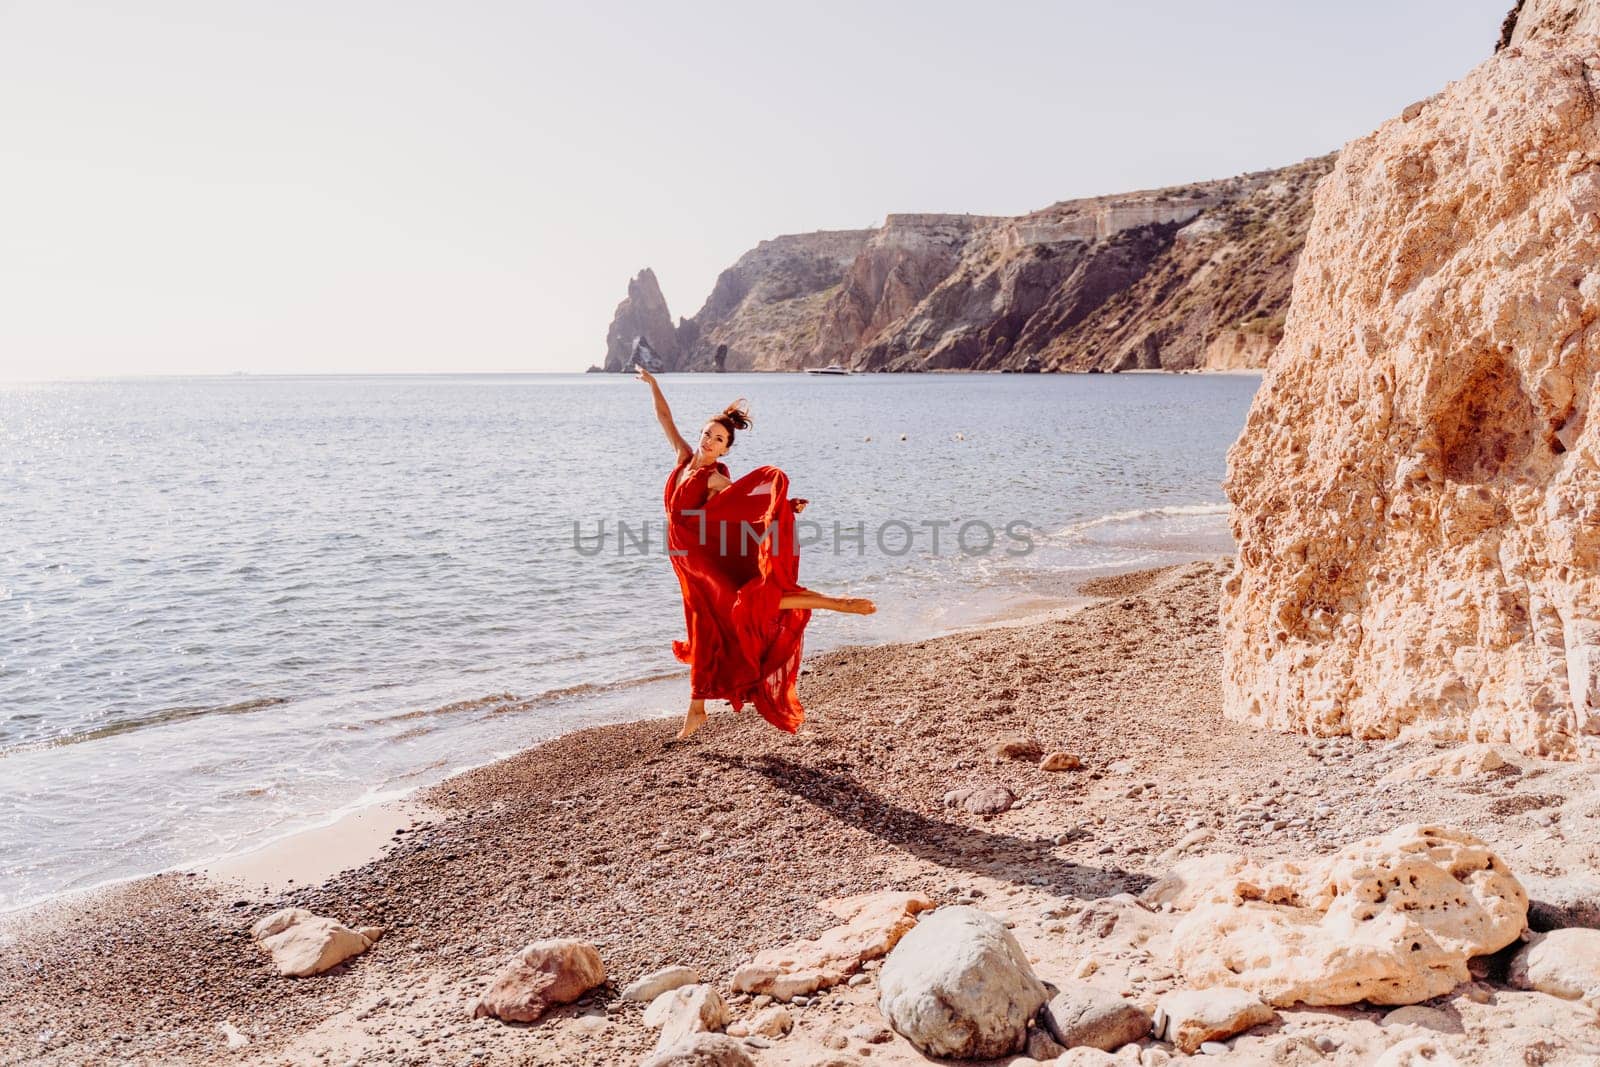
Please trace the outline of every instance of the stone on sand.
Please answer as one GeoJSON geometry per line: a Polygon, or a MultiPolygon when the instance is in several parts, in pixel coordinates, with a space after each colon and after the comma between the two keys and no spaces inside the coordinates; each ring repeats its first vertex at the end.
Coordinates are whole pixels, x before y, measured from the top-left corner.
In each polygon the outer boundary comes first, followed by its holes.
{"type": "Polygon", "coordinates": [[[1014,736],[1003,738],[989,747],[990,762],[997,764],[1007,761],[1015,761],[1036,763],[1043,757],[1043,748],[1037,740],[1029,736],[1014,736]]]}
{"type": "Polygon", "coordinates": [[[319,974],[367,950],[377,940],[327,917],[319,916],[303,908],[284,908],[254,923],[251,933],[258,945],[269,954],[281,975],[304,977],[319,974]]]}
{"type": "Polygon", "coordinates": [[[534,1022],[552,1008],[574,1001],[606,980],[606,972],[597,950],[592,944],[575,939],[551,939],[528,944],[506,962],[474,1006],[473,1017],[492,1016],[508,1022],[534,1022]]]}
{"type": "Polygon", "coordinates": [[[1172,932],[1172,962],[1193,987],[1230,986],[1255,993],[1271,1004],[1342,1005],[1364,1000],[1376,1004],[1410,1004],[1441,995],[1471,978],[1466,961],[1504,949],[1518,938],[1526,921],[1527,895],[1505,865],[1484,843],[1463,831],[1411,823],[1380,836],[1362,840],[1327,856],[1257,865],[1236,857],[1220,865],[1214,856],[1186,862],[1149,891],[1150,899],[1165,899],[1190,909],[1172,932]]]}
{"type": "Polygon", "coordinates": [[[724,1000],[714,986],[707,984],[697,984],[676,988],[660,994],[644,1012],[645,1025],[661,1028],[655,1051],[661,1051],[679,1044],[696,1033],[721,1031],[729,1023],[730,1013],[724,1000]]]}
{"type": "Polygon", "coordinates": [[[650,1003],[663,993],[684,986],[698,983],[700,979],[698,972],[693,968],[679,965],[667,967],[642,976],[625,987],[621,995],[624,1000],[633,1002],[650,1003]]]}
{"type": "Polygon", "coordinates": [[[916,923],[917,914],[933,907],[931,900],[919,894],[902,892],[881,892],[823,901],[819,907],[845,921],[817,937],[758,953],[753,959],[735,970],[731,984],[734,991],[765,994],[784,1000],[837,985],[856,973],[866,961],[885,956],[916,923]]]}
{"type": "Polygon", "coordinates": [[[641,1062],[640,1067],[755,1067],[755,1062],[740,1042],[723,1034],[709,1033],[697,1033],[669,1048],[657,1051],[641,1062]]]}
{"type": "Polygon", "coordinates": [[[737,1037],[758,1036],[776,1039],[785,1035],[793,1028],[793,1016],[787,1008],[780,1005],[774,1005],[761,1010],[751,1018],[739,1020],[727,1027],[726,1033],[737,1037]]]}
{"type": "Polygon", "coordinates": [[[1383,777],[1384,782],[1408,781],[1452,777],[1468,777],[1489,772],[1506,766],[1506,762],[1492,744],[1469,744],[1460,746],[1413,761],[1390,772],[1383,777]]]}
{"type": "Polygon", "coordinates": [[[1270,1022],[1277,1017],[1274,1011],[1253,994],[1241,989],[1209,988],[1179,990],[1160,997],[1153,1022],[1155,1036],[1168,1041],[1185,1053],[1194,1054],[1204,1042],[1225,1040],[1255,1026],[1270,1022]]]}
{"type": "Polygon", "coordinates": [[[1600,929],[1568,928],[1533,935],[1512,959],[1508,972],[1508,982],[1515,988],[1538,991],[1565,999],[1583,999],[1592,1003],[1600,1001],[1600,929]]]}
{"type": "Polygon", "coordinates": [[[1143,1009],[1112,991],[1091,985],[1075,982],[1066,984],[1049,1000],[1040,1013],[1043,1023],[1055,1040],[1067,1048],[1086,1046],[1108,1051],[1114,1051],[1147,1035],[1151,1028],[1151,1018],[1143,1009]]]}
{"type": "Polygon", "coordinates": [[[1053,751],[1043,757],[1039,764],[1041,770],[1049,772],[1061,772],[1081,769],[1082,765],[1081,757],[1064,751],[1053,751]]]}
{"type": "Polygon", "coordinates": [[[1048,995],[1015,938],[999,919],[970,906],[943,907],[919,923],[890,953],[879,974],[879,1009],[890,1026],[928,1056],[967,1059],[993,1058],[1022,1051],[1027,1042],[1028,1024],[1048,995]]]}
{"type": "Polygon", "coordinates": [[[973,814],[986,815],[996,815],[1010,809],[1016,801],[1015,795],[1005,786],[997,784],[972,785],[949,790],[942,799],[945,807],[959,807],[973,814]]]}

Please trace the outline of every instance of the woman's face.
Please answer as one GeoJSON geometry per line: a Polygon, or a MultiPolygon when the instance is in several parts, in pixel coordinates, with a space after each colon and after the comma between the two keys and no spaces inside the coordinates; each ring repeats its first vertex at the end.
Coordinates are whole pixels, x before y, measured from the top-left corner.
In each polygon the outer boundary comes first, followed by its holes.
{"type": "Polygon", "coordinates": [[[729,446],[727,429],[718,422],[712,421],[707,423],[702,432],[700,443],[700,450],[702,454],[710,459],[716,459],[726,454],[729,446]]]}

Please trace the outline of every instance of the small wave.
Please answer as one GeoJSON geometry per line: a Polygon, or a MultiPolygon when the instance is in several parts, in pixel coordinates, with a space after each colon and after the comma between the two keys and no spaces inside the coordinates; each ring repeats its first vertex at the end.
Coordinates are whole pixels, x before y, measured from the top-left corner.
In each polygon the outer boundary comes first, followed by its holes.
{"type": "Polygon", "coordinates": [[[1201,516],[1226,515],[1230,512],[1227,503],[1210,504],[1176,505],[1116,512],[1069,524],[1049,536],[1054,537],[1070,537],[1095,528],[1123,523],[1201,516]]]}
{"type": "Polygon", "coordinates": [[[141,729],[169,724],[211,715],[230,715],[243,714],[287,703],[288,697],[267,697],[232,704],[207,706],[185,706],[162,709],[103,726],[37,742],[30,742],[0,749],[0,758],[20,752],[87,742],[119,735],[141,729]]]}
{"type": "MultiPolygon", "coordinates": [[[[576,697],[621,691],[677,677],[686,672],[670,671],[638,677],[598,683],[583,683],[549,689],[528,697],[521,697],[509,692],[496,693],[452,702],[429,708],[417,709],[366,720],[364,725],[374,726],[482,711],[494,716],[523,712],[576,697]]],[[[414,736],[410,733],[401,736],[414,736]]]]}

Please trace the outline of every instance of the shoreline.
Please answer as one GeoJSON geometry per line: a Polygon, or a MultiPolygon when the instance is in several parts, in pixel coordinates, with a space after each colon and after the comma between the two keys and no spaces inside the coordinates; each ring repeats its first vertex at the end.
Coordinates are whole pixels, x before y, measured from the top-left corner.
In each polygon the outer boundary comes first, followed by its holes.
{"type": "MultiPolygon", "coordinates": [[[[1481,836],[1539,898],[1553,882],[1584,876],[1600,835],[1590,827],[1600,796],[1590,769],[1505,754],[1511,768],[1488,779],[1392,780],[1389,773],[1436,749],[1427,739],[1369,742],[1266,733],[1222,716],[1216,598],[1227,567],[1212,561],[1107,576],[1088,589],[1101,598],[1076,610],[909,643],[836,648],[807,663],[807,721],[797,736],[777,732],[753,714],[716,714],[690,745],[666,746],[676,721],[655,719],[586,727],[448,779],[413,797],[429,810],[409,828],[369,819],[365,832],[381,855],[314,884],[212,880],[192,871],[150,877],[0,921],[0,1059],[28,1062],[632,1064],[645,1057],[656,1036],[619,990],[641,973],[681,963],[723,988],[736,1017],[753,1011],[750,997],[725,992],[731,971],[757,952],[818,934],[836,922],[813,904],[854,893],[900,890],[979,907],[1007,921],[1042,979],[1063,984],[1093,965],[1097,981],[1144,1005],[1181,983],[1163,956],[1175,917],[1137,905],[1135,897],[1187,854],[1240,851],[1276,858],[1321,855],[1406,822],[1440,822],[1481,836]],[[530,1027],[471,1018],[471,1003],[508,955],[532,940],[575,936],[596,944],[611,980],[602,990],[530,1027]],[[249,938],[250,923],[285,906],[384,931],[369,952],[314,979],[281,978],[249,938]],[[1082,771],[1057,774],[990,755],[998,741],[1024,734],[1082,757],[1082,771]],[[984,817],[946,806],[944,793],[960,784],[1002,784],[1017,798],[1010,810],[984,817]]],[[[1467,1032],[1449,1048],[1467,1066],[1515,1061],[1539,1040],[1575,1040],[1582,1006],[1481,981],[1433,1003],[1467,1032]]],[[[870,980],[792,1005],[794,1033],[751,1051],[759,1064],[926,1064],[902,1038],[868,1045],[848,1034],[878,1019],[870,980]]],[[[1285,1008],[1280,1024],[1235,1039],[1222,1063],[1278,1062],[1295,1045],[1325,1037],[1342,1051],[1327,1063],[1370,1063],[1377,1050],[1416,1035],[1419,1010],[1285,1008]]],[[[1145,1038],[1143,1052],[1168,1057],[1171,1047],[1145,1038]]]]}
{"type": "MultiPolygon", "coordinates": [[[[457,765],[444,779],[383,791],[367,799],[312,816],[309,823],[234,850],[173,863],[156,870],[120,876],[85,886],[71,887],[0,908],[0,932],[13,916],[24,920],[34,910],[60,906],[148,878],[166,875],[213,874],[243,890],[253,879],[273,893],[288,889],[288,883],[308,884],[382,857],[394,828],[409,827],[430,818],[427,806],[414,799],[429,789],[578,731],[615,723],[678,719],[678,710],[657,714],[639,714],[617,719],[599,713],[595,722],[564,729],[516,750],[487,754],[481,761],[457,765]],[[348,857],[343,867],[329,867],[331,850],[348,857]],[[387,833],[374,835],[370,825],[386,825],[387,833]]],[[[1092,605],[1102,596],[1081,594],[998,601],[976,620],[870,643],[833,646],[806,658],[847,649],[885,648],[996,628],[1049,622],[1092,605]]],[[[584,686],[584,696],[597,701],[597,711],[619,703],[648,704],[656,691],[677,687],[687,679],[688,670],[682,670],[584,686]]],[[[1077,584],[1080,589],[1119,575],[1145,571],[1111,567],[1088,571],[1077,584]]],[[[714,712],[732,713],[726,701],[711,701],[714,712]]],[[[558,692],[533,699],[561,698],[558,692]]]]}

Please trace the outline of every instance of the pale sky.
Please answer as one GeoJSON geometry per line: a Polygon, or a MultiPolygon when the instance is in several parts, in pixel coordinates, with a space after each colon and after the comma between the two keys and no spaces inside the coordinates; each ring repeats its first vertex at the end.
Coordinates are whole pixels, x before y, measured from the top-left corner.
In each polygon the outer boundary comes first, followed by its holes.
{"type": "Polygon", "coordinates": [[[1339,147],[1488,58],[1509,0],[1157,2],[602,3],[237,0],[0,0],[0,378],[227,372],[580,371],[603,357],[605,330],[632,274],[653,266],[675,317],[696,312],[719,272],[759,240],[783,233],[877,225],[888,212],[1022,213],[1062,199],[1219,177],[1286,164],[1339,147]]]}

